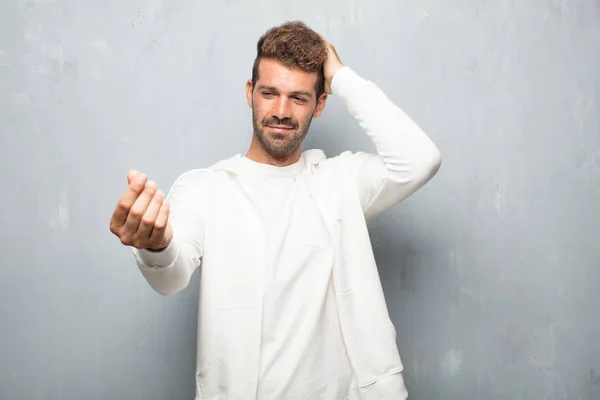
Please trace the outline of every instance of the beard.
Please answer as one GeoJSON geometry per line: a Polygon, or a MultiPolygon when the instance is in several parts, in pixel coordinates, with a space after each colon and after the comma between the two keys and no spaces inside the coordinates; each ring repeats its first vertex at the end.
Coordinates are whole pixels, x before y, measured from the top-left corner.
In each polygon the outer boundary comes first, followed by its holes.
{"type": "Polygon", "coordinates": [[[311,124],[314,112],[305,120],[300,123],[289,118],[278,119],[277,117],[271,117],[259,121],[253,107],[252,112],[253,126],[254,132],[262,146],[267,152],[273,156],[280,157],[289,155],[300,146],[307,134],[311,124]],[[289,127],[290,129],[287,133],[271,132],[267,132],[267,125],[273,125],[289,127]]]}

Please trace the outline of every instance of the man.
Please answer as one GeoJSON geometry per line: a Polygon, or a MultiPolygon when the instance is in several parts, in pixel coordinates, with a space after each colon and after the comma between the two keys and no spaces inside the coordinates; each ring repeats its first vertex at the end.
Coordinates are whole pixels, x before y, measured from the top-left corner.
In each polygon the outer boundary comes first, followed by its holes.
{"type": "Polygon", "coordinates": [[[111,220],[111,230],[126,245],[132,246],[136,262],[152,289],[165,296],[185,289],[196,267],[201,273],[196,382],[197,399],[247,399],[274,400],[405,399],[407,395],[402,375],[403,368],[396,346],[396,333],[389,318],[367,230],[366,223],[416,191],[434,176],[440,165],[440,152],[423,131],[374,84],[342,64],[333,46],[302,23],[293,21],[268,30],[259,40],[252,78],[246,85],[246,96],[253,115],[253,136],[247,155],[236,155],[207,168],[188,171],[177,178],[166,198],[144,174],[132,170],[128,175],[129,186],[118,203],[111,220]],[[320,117],[330,93],[338,96],[374,143],[378,154],[346,152],[328,159],[321,150],[300,150],[313,118],[320,117]]]}

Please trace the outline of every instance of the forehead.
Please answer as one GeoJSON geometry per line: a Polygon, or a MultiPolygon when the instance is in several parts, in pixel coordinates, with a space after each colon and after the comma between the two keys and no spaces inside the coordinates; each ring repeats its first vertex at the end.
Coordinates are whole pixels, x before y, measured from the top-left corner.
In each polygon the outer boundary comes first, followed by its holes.
{"type": "Polygon", "coordinates": [[[283,92],[304,91],[314,92],[317,79],[317,72],[307,72],[287,67],[277,61],[269,59],[262,59],[259,64],[258,71],[259,71],[257,83],[257,87],[262,85],[274,87],[283,92]]]}

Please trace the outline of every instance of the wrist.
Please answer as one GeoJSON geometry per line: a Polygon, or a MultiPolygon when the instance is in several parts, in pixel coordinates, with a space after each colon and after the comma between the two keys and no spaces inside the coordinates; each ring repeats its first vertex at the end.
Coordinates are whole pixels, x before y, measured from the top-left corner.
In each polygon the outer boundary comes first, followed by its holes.
{"type": "Polygon", "coordinates": [[[142,250],[134,248],[133,251],[140,265],[147,267],[168,267],[173,265],[178,256],[178,247],[176,242],[172,241],[168,246],[161,250],[151,250],[149,247],[142,250]]]}
{"type": "Polygon", "coordinates": [[[341,89],[346,85],[348,81],[352,81],[357,75],[350,67],[346,66],[342,66],[336,73],[333,77],[331,83],[331,89],[333,94],[337,95],[341,95],[343,90],[341,89]]]}
{"type": "Polygon", "coordinates": [[[344,66],[341,62],[337,62],[332,68],[331,75],[331,79],[333,79],[333,78],[339,70],[341,70],[344,66]]]}
{"type": "Polygon", "coordinates": [[[146,248],[146,250],[150,251],[151,252],[163,252],[165,251],[171,246],[172,240],[169,241],[164,243],[161,243],[160,245],[153,247],[146,248]]]}

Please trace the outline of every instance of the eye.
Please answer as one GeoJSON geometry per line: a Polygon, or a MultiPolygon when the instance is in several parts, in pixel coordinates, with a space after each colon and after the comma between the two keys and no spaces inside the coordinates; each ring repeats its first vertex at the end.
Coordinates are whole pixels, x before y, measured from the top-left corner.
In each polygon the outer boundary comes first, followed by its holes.
{"type": "Polygon", "coordinates": [[[263,96],[267,97],[271,97],[275,95],[275,93],[270,91],[265,91],[267,92],[263,92],[263,96]]]}
{"type": "Polygon", "coordinates": [[[293,96],[292,98],[297,101],[302,102],[306,102],[306,99],[302,97],[298,96],[293,96]]]}

